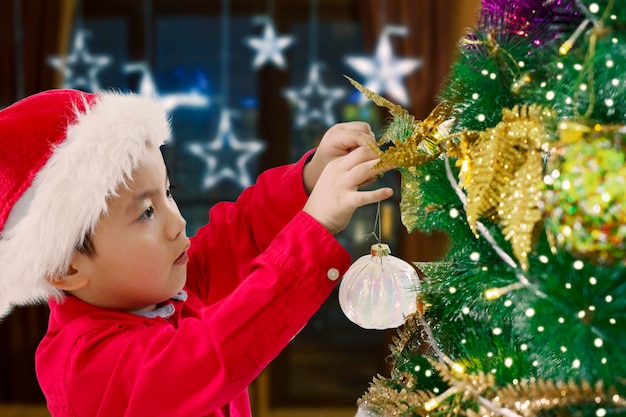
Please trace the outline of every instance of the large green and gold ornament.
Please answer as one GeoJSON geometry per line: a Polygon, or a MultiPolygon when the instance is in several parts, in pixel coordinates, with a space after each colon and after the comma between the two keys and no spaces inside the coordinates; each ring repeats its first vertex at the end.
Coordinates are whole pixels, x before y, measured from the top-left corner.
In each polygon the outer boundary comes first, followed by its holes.
{"type": "Polygon", "coordinates": [[[581,256],[596,262],[610,264],[622,260],[626,255],[626,169],[624,152],[621,148],[621,133],[616,129],[604,128],[600,126],[590,128],[572,123],[561,123],[561,138],[565,144],[559,148],[550,162],[545,180],[548,186],[545,196],[546,223],[558,246],[577,256],[581,256]]]}

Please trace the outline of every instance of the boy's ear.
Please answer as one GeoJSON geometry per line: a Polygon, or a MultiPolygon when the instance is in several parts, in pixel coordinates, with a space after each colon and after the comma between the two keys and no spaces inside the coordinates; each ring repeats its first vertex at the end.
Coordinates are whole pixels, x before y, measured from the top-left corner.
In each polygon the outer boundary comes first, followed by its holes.
{"type": "Polygon", "coordinates": [[[70,265],[66,274],[62,276],[58,277],[47,277],[48,282],[54,287],[60,290],[65,291],[74,291],[82,288],[86,286],[88,282],[88,278],[84,275],[79,273],[79,271],[71,265],[70,265]]]}

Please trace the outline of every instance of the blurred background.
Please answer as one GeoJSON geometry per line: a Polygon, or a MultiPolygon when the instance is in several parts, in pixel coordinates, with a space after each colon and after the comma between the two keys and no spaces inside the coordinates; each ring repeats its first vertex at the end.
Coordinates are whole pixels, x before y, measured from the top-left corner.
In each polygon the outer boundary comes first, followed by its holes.
{"type": "MultiPolygon", "coordinates": [[[[403,107],[420,120],[433,109],[463,31],[474,24],[480,0],[0,0],[0,109],[37,91],[62,87],[93,91],[108,88],[162,96],[172,117],[173,138],[164,151],[179,208],[188,221],[189,236],[208,220],[208,209],[218,201],[233,200],[265,169],[295,161],[317,143],[325,131],[336,122],[365,120],[379,136],[389,113],[364,100],[343,76],[347,75],[403,107]]],[[[357,401],[376,374],[389,375],[385,361],[393,331],[363,330],[343,316],[335,292],[312,320],[250,388],[255,417],[303,416],[353,417],[357,401]]],[[[49,416],[34,373],[34,351],[47,326],[47,306],[17,308],[0,326],[0,416],[49,416]]],[[[444,254],[446,243],[442,236],[409,235],[399,221],[398,198],[381,204],[381,239],[390,246],[394,255],[409,261],[430,261],[444,254]]],[[[362,207],[339,238],[355,259],[368,253],[376,227],[376,206],[362,207]]],[[[379,181],[398,189],[399,179],[390,172],[379,181]]]]}

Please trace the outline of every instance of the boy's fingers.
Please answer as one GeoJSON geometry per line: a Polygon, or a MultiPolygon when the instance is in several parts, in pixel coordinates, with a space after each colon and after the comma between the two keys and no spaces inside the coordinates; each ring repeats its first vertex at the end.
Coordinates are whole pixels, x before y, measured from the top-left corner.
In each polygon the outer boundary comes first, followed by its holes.
{"type": "Polygon", "coordinates": [[[382,172],[381,174],[375,175],[369,178],[363,182],[360,186],[364,186],[374,182],[379,179],[382,178],[382,172]]]}
{"type": "Polygon", "coordinates": [[[360,207],[369,204],[378,202],[387,199],[393,195],[393,191],[390,187],[385,187],[374,190],[368,191],[359,191],[355,196],[356,201],[355,202],[356,207],[360,207]]]}
{"type": "Polygon", "coordinates": [[[339,143],[337,147],[349,151],[351,151],[359,147],[376,148],[378,147],[375,138],[375,136],[370,127],[367,123],[355,122],[349,122],[339,126],[340,132],[339,143]]]}
{"type": "Polygon", "coordinates": [[[374,135],[370,125],[369,124],[369,123],[358,121],[352,121],[350,122],[345,122],[338,125],[339,128],[343,129],[347,129],[364,132],[372,136],[374,135]]]}
{"type": "Polygon", "coordinates": [[[367,147],[359,146],[351,152],[344,156],[343,160],[345,164],[351,166],[355,166],[363,162],[368,161],[378,161],[380,157],[367,147]]]}
{"type": "Polygon", "coordinates": [[[355,160],[352,165],[347,165],[348,173],[351,177],[350,182],[357,188],[375,180],[387,169],[383,168],[373,168],[379,161],[378,157],[374,159],[355,160]]]}
{"type": "Polygon", "coordinates": [[[374,139],[366,134],[361,132],[355,134],[345,135],[340,138],[337,148],[346,152],[347,153],[351,152],[359,148],[364,148],[368,149],[371,153],[375,153],[374,150],[378,149],[378,145],[374,139]]]}

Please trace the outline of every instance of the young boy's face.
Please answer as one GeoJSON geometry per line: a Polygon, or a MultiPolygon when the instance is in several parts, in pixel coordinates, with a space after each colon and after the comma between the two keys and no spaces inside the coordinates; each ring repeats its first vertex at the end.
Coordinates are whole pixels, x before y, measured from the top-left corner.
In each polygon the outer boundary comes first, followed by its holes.
{"type": "Polygon", "coordinates": [[[169,181],[161,153],[157,148],[149,147],[139,166],[134,172],[132,180],[128,182],[128,187],[122,185],[117,188],[118,196],[109,200],[107,213],[102,216],[95,228],[92,239],[96,254],[92,257],[76,252],[73,259],[71,272],[67,279],[79,288],[69,288],[72,294],[93,305],[130,311],[155,309],[155,305],[170,298],[182,289],[186,279],[187,250],[190,244],[185,232],[186,223],[169,191],[169,181]]]}

